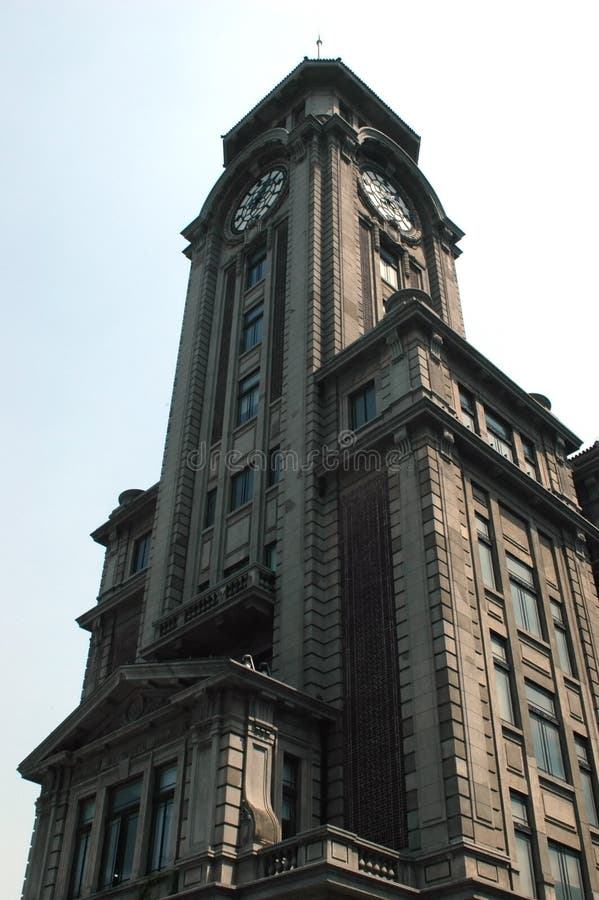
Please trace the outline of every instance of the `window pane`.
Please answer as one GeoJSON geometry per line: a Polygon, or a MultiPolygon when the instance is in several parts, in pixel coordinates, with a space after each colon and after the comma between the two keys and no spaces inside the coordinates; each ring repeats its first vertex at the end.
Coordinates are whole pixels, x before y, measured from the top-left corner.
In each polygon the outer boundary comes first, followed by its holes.
{"type": "Polygon", "coordinates": [[[581,768],[580,773],[586,813],[589,823],[595,826],[599,825],[596,803],[594,793],[591,773],[587,770],[581,768]]]}
{"type": "Polygon", "coordinates": [[[540,619],[538,609],[536,595],[519,584],[510,579],[510,587],[516,621],[519,627],[540,638],[543,638],[540,619]]]}
{"type": "Polygon", "coordinates": [[[570,658],[570,654],[568,644],[566,633],[563,628],[555,627],[556,642],[558,651],[558,656],[561,669],[567,674],[572,675],[573,671],[570,658]]]}
{"type": "Polygon", "coordinates": [[[565,772],[562,755],[558,727],[552,723],[531,712],[530,717],[535,757],[540,770],[561,778],[565,778],[565,772]]]}
{"type": "Polygon", "coordinates": [[[531,568],[508,554],[507,557],[507,566],[509,573],[528,587],[532,589],[535,587],[533,573],[531,568]]]}
{"type": "Polygon", "coordinates": [[[491,634],[491,646],[493,655],[495,658],[507,663],[507,655],[506,642],[501,638],[495,634],[491,634]]]}
{"type": "Polygon", "coordinates": [[[512,818],[513,816],[514,821],[528,826],[528,816],[527,811],[526,798],[517,794],[511,793],[510,795],[512,818]]]}
{"type": "Polygon", "coordinates": [[[121,861],[120,871],[115,871],[114,881],[119,883],[128,880],[131,875],[138,817],[137,812],[127,816],[122,826],[123,832],[122,850],[120,854],[122,862],[121,861]]]}
{"type": "Polygon", "coordinates": [[[479,551],[479,555],[484,585],[492,590],[496,590],[496,584],[492,552],[491,548],[487,544],[482,541],[478,541],[479,551]]]}
{"type": "Polygon", "coordinates": [[[557,900],[583,900],[582,877],[578,855],[562,846],[550,844],[549,849],[552,874],[555,881],[555,892],[557,900]]]}
{"type": "Polygon", "coordinates": [[[515,720],[511,695],[511,690],[508,671],[499,666],[495,666],[495,677],[499,710],[501,718],[515,725],[515,720]]]}
{"type": "Polygon", "coordinates": [[[108,822],[105,838],[104,864],[101,883],[103,887],[112,885],[115,871],[117,846],[119,836],[120,822],[120,817],[108,822]]]}
{"type": "Polygon", "coordinates": [[[525,686],[527,698],[530,704],[547,713],[548,715],[555,716],[555,706],[553,696],[547,692],[527,681],[525,686]]]}
{"type": "Polygon", "coordinates": [[[263,331],[263,305],[259,304],[244,314],[242,342],[242,352],[247,351],[262,341],[263,331]]]}
{"type": "Polygon", "coordinates": [[[533,860],[531,842],[530,837],[526,834],[519,832],[515,832],[517,861],[520,870],[519,883],[519,890],[523,896],[532,898],[536,897],[533,860]]]}
{"type": "Polygon", "coordinates": [[[76,898],[80,897],[83,880],[83,876],[87,854],[89,839],[89,831],[77,836],[74,857],[71,893],[71,897],[76,898]]]}
{"type": "Polygon", "coordinates": [[[360,428],[376,416],[376,399],[374,382],[370,382],[361,389],[350,396],[350,413],[351,427],[356,430],[360,428]]]}

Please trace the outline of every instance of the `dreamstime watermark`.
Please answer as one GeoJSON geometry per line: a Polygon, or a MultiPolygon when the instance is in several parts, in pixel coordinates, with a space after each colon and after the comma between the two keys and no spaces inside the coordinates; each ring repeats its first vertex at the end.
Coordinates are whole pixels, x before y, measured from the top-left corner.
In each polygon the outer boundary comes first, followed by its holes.
{"type": "Polygon", "coordinates": [[[283,473],[309,473],[317,471],[323,474],[338,471],[357,472],[396,471],[406,451],[396,447],[383,452],[376,449],[359,450],[355,448],[357,437],[353,430],[341,430],[334,446],[326,446],[300,454],[296,450],[277,448],[269,452],[256,449],[248,452],[238,449],[234,449],[223,452],[219,449],[211,451],[203,441],[197,449],[187,454],[187,467],[194,471],[200,471],[207,468],[213,473],[217,472],[222,461],[225,471],[235,475],[247,469],[255,471],[283,473]]]}

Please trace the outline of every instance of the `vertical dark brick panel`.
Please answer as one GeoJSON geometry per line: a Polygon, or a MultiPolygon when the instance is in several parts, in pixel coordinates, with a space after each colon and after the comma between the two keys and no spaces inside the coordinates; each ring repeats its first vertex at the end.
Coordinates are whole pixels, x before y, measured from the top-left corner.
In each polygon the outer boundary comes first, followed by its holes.
{"type": "Polygon", "coordinates": [[[236,276],[235,266],[231,266],[225,276],[224,307],[216,386],[211,442],[214,443],[221,439],[223,424],[224,406],[229,358],[231,329],[234,305],[236,276]]]}
{"type": "Polygon", "coordinates": [[[287,267],[288,226],[286,220],[276,229],[275,254],[273,314],[272,330],[271,353],[270,401],[278,399],[282,393],[285,310],[287,267]]]}
{"type": "Polygon", "coordinates": [[[360,253],[362,296],[363,322],[365,332],[373,328],[373,323],[372,267],[370,230],[364,222],[360,221],[360,253]]]}
{"type": "Polygon", "coordinates": [[[399,674],[395,635],[388,490],[386,476],[377,475],[341,496],[342,581],[343,628],[345,641],[344,668],[345,695],[344,718],[346,790],[346,827],[364,838],[397,849],[407,845],[406,812],[400,705],[399,674]]]}

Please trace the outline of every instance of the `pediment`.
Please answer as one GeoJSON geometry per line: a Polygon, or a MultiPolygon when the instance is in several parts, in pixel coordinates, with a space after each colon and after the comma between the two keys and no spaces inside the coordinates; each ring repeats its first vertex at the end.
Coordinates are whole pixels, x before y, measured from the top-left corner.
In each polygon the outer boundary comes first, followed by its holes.
{"type": "Polygon", "coordinates": [[[228,660],[219,658],[188,662],[140,663],[119,668],[57,727],[20,765],[19,770],[25,778],[38,781],[41,771],[50,760],[58,755],[72,753],[124,729],[134,729],[137,724],[140,728],[148,720],[157,717],[179,693],[187,691],[201,682],[219,675],[226,669],[228,660]]]}

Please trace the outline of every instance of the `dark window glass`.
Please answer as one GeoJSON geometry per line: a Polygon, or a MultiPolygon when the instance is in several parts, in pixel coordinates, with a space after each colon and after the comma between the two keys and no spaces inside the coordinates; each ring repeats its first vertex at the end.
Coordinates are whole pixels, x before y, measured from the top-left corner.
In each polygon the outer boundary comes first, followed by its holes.
{"type": "Polygon", "coordinates": [[[515,724],[515,718],[512,698],[509,668],[507,654],[507,646],[505,640],[496,635],[491,635],[491,645],[494,661],[495,680],[499,713],[502,719],[512,724],[515,724]]]}
{"type": "Polygon", "coordinates": [[[304,121],[305,117],[305,103],[300,103],[293,111],[292,117],[293,125],[294,127],[304,121]]]}
{"type": "Polygon", "coordinates": [[[105,887],[115,886],[131,879],[133,857],[136,839],[141,789],[141,779],[116,789],[111,793],[105,831],[100,886],[105,887]]]}
{"type": "Polygon", "coordinates": [[[237,421],[238,425],[245,423],[256,416],[258,412],[259,398],[259,372],[254,372],[242,380],[239,384],[238,412],[237,421]]]}
{"type": "Polygon", "coordinates": [[[476,432],[476,410],[474,398],[466,389],[459,387],[459,393],[461,412],[461,421],[467,428],[473,432],[476,432]]]}
{"type": "Polygon", "coordinates": [[[532,849],[532,839],[529,826],[527,804],[526,797],[514,793],[510,794],[512,816],[514,822],[517,863],[519,870],[519,884],[520,896],[533,898],[537,896],[534,869],[534,861],[532,849]]]}
{"type": "Polygon", "coordinates": [[[72,898],[80,898],[82,889],[89,847],[90,836],[95,810],[95,798],[82,801],[79,805],[77,830],[75,837],[69,896],[72,898]]]}
{"type": "Polygon", "coordinates": [[[477,514],[475,518],[478,537],[479,556],[483,578],[484,585],[494,591],[497,587],[493,554],[488,521],[481,516],[477,514]]]}
{"type": "Polygon", "coordinates": [[[151,532],[149,531],[134,542],[133,555],[131,569],[131,575],[147,567],[149,563],[150,550],[151,546],[151,532]]]}
{"type": "Polygon", "coordinates": [[[588,822],[596,827],[599,826],[599,821],[594,786],[594,782],[591,765],[591,760],[588,748],[588,742],[584,739],[577,736],[575,739],[575,746],[578,762],[582,789],[588,822]]]}
{"type": "Polygon", "coordinates": [[[176,766],[170,765],[157,770],[153,810],[153,815],[149,862],[149,871],[156,871],[164,868],[169,861],[173,814],[174,797],[176,778],[176,766]]]}
{"type": "Polygon", "coordinates": [[[556,900],[583,900],[584,895],[581,868],[578,854],[558,844],[549,843],[549,851],[552,874],[555,882],[555,892],[556,900]]]}
{"type": "Polygon", "coordinates": [[[350,396],[350,421],[352,429],[357,430],[362,427],[368,422],[375,417],[376,413],[375,388],[374,382],[370,382],[350,396]]]}
{"type": "Polygon", "coordinates": [[[562,604],[555,599],[551,599],[550,603],[558,653],[560,668],[569,675],[573,675],[573,671],[565,621],[564,617],[562,604]]]}
{"type": "Polygon", "coordinates": [[[351,124],[352,122],[352,115],[350,110],[341,100],[339,103],[339,113],[340,117],[344,119],[351,124]]]}
{"type": "Polygon", "coordinates": [[[266,249],[262,248],[249,255],[247,262],[246,289],[251,288],[264,278],[266,273],[266,249]]]}
{"type": "Polygon", "coordinates": [[[207,492],[206,497],[204,521],[204,527],[206,528],[210,527],[214,524],[216,508],[217,489],[213,488],[207,492]]]}
{"type": "Polygon", "coordinates": [[[280,447],[278,446],[271,449],[269,453],[269,464],[267,482],[267,486],[270,487],[279,484],[281,472],[281,454],[280,447]]]}
{"type": "Polygon", "coordinates": [[[275,571],[278,565],[277,548],[277,544],[275,540],[264,547],[264,565],[273,571],[275,571]]]}
{"type": "Polygon", "coordinates": [[[532,570],[514,557],[507,555],[507,565],[510,576],[510,589],[516,622],[519,627],[540,638],[543,637],[536,593],[534,589],[534,580],[532,570]]]}
{"type": "Polygon", "coordinates": [[[248,468],[233,476],[231,482],[231,510],[234,510],[250,501],[253,497],[253,491],[254,471],[248,468]]]}
{"type": "Polygon", "coordinates": [[[418,289],[422,290],[424,283],[423,276],[423,272],[420,267],[413,263],[410,263],[410,282],[412,286],[418,289]]]}
{"type": "Polygon", "coordinates": [[[523,437],[521,439],[524,462],[524,471],[531,477],[537,479],[536,454],[534,444],[523,437]]]}
{"type": "Polygon", "coordinates": [[[243,319],[242,342],[242,352],[248,351],[262,341],[263,333],[263,314],[264,310],[262,302],[253,307],[245,313],[243,319]]]}
{"type": "Polygon", "coordinates": [[[486,410],[486,421],[489,443],[499,454],[513,462],[512,435],[511,428],[493,412],[486,410]]]}
{"type": "Polygon", "coordinates": [[[299,774],[300,762],[298,758],[285,753],[283,762],[282,805],[282,838],[285,839],[296,834],[298,830],[299,806],[299,774]]]}
{"type": "Polygon", "coordinates": [[[565,769],[561,746],[559,727],[557,723],[553,696],[537,686],[527,683],[526,690],[529,706],[529,712],[535,757],[540,770],[565,780],[565,769]]]}
{"type": "Polygon", "coordinates": [[[381,248],[380,255],[380,270],[382,279],[392,287],[398,290],[399,284],[399,263],[397,257],[385,250],[381,248]]]}

